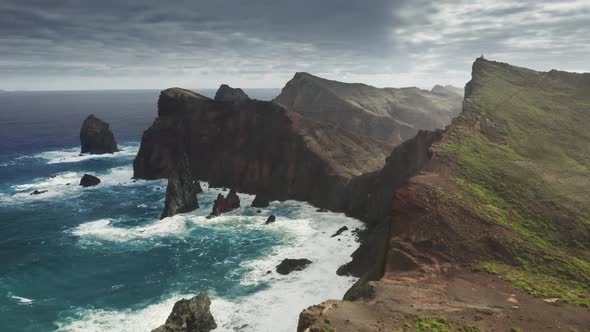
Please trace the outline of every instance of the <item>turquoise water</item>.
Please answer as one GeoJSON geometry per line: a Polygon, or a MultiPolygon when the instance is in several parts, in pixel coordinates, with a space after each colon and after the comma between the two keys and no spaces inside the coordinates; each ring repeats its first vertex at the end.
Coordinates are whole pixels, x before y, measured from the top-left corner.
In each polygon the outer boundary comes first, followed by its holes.
{"type": "MultiPolygon", "coordinates": [[[[355,279],[335,276],[335,271],[358,245],[350,232],[339,239],[329,236],[341,226],[360,227],[359,222],[339,214],[316,212],[314,207],[298,202],[274,202],[260,213],[248,206],[253,197],[241,194],[243,208],[212,220],[205,219],[220,189],[210,189],[204,184],[205,192],[199,195],[200,210],[158,221],[163,206],[165,181],[133,181],[131,166],[144,120],[128,121],[128,126],[115,126],[115,137],[125,137],[120,141],[123,152],[105,156],[78,156],[79,151],[69,130],[55,131],[60,126],[49,119],[35,122],[32,117],[18,120],[20,128],[46,127],[46,138],[34,136],[35,143],[25,142],[27,136],[15,133],[15,144],[5,145],[0,156],[0,331],[148,331],[164,322],[175,300],[207,290],[213,299],[212,311],[219,325],[218,331],[274,331],[294,331],[299,311],[307,306],[329,298],[340,298],[355,279]],[[283,276],[274,273],[274,266],[286,257],[311,259],[315,262],[305,271],[283,276]],[[84,172],[97,175],[102,181],[98,187],[82,188],[77,185],[84,172]],[[278,215],[274,225],[263,225],[269,214],[278,215]],[[28,195],[35,189],[48,191],[40,195],[28,195]]],[[[127,97],[125,105],[142,105],[144,95],[127,97]]],[[[131,109],[125,114],[111,114],[115,117],[132,118],[138,114],[131,109]]],[[[69,107],[83,108],[83,101],[76,99],[69,107]]],[[[10,125],[6,113],[2,113],[2,126],[10,125]]]]}

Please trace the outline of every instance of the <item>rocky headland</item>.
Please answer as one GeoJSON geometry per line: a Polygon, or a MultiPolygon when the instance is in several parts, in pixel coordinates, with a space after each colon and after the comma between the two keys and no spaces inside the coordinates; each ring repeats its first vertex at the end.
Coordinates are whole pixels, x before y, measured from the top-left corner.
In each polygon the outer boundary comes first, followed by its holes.
{"type": "Polygon", "coordinates": [[[310,202],[316,205],[336,211],[343,211],[347,201],[346,186],[356,176],[381,169],[392,145],[370,139],[334,126],[310,120],[273,102],[252,100],[247,100],[240,103],[216,101],[187,90],[173,88],[161,92],[158,104],[158,117],[150,128],[144,132],[139,151],[134,161],[134,177],[145,179],[167,178],[175,169],[176,161],[186,155],[191,170],[196,179],[206,181],[213,187],[229,187],[241,192],[264,195],[267,200],[280,200],[293,199],[310,202]]]}
{"type": "Polygon", "coordinates": [[[87,117],[83,123],[80,131],[81,153],[99,154],[114,153],[118,151],[117,144],[113,134],[109,127],[109,124],[99,119],[92,114],[87,117]]]}
{"type": "MultiPolygon", "coordinates": [[[[347,331],[434,326],[450,330],[519,330],[552,331],[557,325],[579,330],[590,323],[582,313],[590,303],[588,244],[590,240],[588,196],[571,193],[583,193],[588,184],[590,164],[590,140],[585,134],[590,76],[554,71],[543,73],[478,58],[473,66],[472,79],[466,86],[462,112],[445,131],[437,130],[457,112],[449,109],[440,112],[450,117],[438,122],[416,110],[413,125],[394,117],[390,101],[381,94],[370,103],[363,99],[376,88],[322,80],[307,74],[297,74],[274,103],[248,100],[239,103],[215,101],[186,90],[172,89],[161,92],[158,118],[145,133],[134,166],[135,177],[153,179],[171,176],[176,158],[187,154],[192,174],[214,186],[228,187],[260,196],[260,201],[292,199],[308,201],[322,209],[344,212],[367,223],[367,230],[360,234],[361,246],[337,274],[359,276],[358,282],[344,295],[345,301],[329,301],[302,312],[298,331],[332,330],[347,331]],[[326,116],[339,111],[362,126],[326,116]],[[394,119],[386,127],[365,126],[376,118],[381,122],[386,118],[394,119]],[[537,318],[540,311],[550,313],[537,318]],[[330,98],[314,106],[326,96],[330,98]]],[[[446,87],[438,87],[429,93],[445,100],[459,96],[446,87]]]]}
{"type": "Polygon", "coordinates": [[[583,243],[589,243],[589,195],[578,195],[588,183],[590,159],[578,157],[590,155],[590,140],[579,120],[588,118],[590,114],[582,105],[589,104],[590,75],[555,71],[539,72],[479,58],[473,65],[472,79],[466,86],[462,113],[445,132],[425,134],[437,136],[430,147],[411,157],[407,150],[396,159],[395,150],[383,170],[380,181],[374,173],[356,179],[357,192],[371,192],[370,198],[360,205],[359,219],[377,222],[376,231],[367,233],[356,255],[374,258],[370,265],[357,265],[358,259],[341,269],[341,273],[365,273],[345,296],[346,301],[329,301],[309,308],[301,314],[298,331],[332,330],[359,331],[378,329],[394,329],[423,330],[428,327],[452,331],[553,331],[561,329],[584,330],[590,323],[587,307],[590,305],[589,250],[583,243]],[[390,174],[407,174],[402,182],[382,176],[397,167],[402,167],[390,174]],[[565,166],[571,158],[583,169],[565,166]],[[382,222],[371,215],[385,216],[382,222]]]}

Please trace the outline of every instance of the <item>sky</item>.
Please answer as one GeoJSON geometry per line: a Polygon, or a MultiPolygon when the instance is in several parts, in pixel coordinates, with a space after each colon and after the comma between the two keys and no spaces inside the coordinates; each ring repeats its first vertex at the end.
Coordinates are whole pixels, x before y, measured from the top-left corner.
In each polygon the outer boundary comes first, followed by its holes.
{"type": "Polygon", "coordinates": [[[447,1],[397,0],[129,0],[0,0],[0,90],[161,89],[172,86],[192,88],[214,88],[223,83],[246,88],[280,88],[299,70],[327,78],[348,82],[361,82],[380,87],[416,86],[428,89],[436,84],[451,84],[461,87],[469,80],[472,61],[483,53],[486,58],[540,70],[556,69],[590,73],[590,0],[519,0],[451,0],[447,1]]]}

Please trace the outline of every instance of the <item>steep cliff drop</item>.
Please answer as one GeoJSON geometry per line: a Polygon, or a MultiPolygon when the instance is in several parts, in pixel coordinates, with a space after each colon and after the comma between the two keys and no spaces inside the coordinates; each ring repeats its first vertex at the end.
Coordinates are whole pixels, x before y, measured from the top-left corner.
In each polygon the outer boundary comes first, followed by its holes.
{"type": "Polygon", "coordinates": [[[416,88],[404,88],[400,89],[388,88],[382,89],[359,83],[344,83],[325,79],[306,73],[296,73],[292,80],[287,83],[275,101],[291,111],[299,113],[313,120],[338,126],[361,135],[396,145],[416,135],[419,130],[427,130],[442,129],[450,123],[452,119],[460,113],[462,96],[457,94],[439,94],[416,88]]]}
{"type": "Polygon", "coordinates": [[[248,100],[239,103],[216,101],[187,90],[173,88],[161,92],[158,104],[158,117],[150,128],[144,132],[139,152],[134,161],[134,177],[145,179],[165,178],[170,175],[177,160],[186,154],[193,174],[197,179],[208,181],[211,187],[229,187],[245,193],[264,193],[267,200],[278,200],[293,199],[310,202],[315,205],[335,211],[345,211],[347,202],[346,187],[353,177],[382,168],[392,146],[333,126],[309,120],[272,102],[248,100]]]}
{"type": "MultiPolygon", "coordinates": [[[[590,118],[587,106],[590,101],[590,74],[576,74],[554,71],[543,73],[478,58],[473,65],[472,80],[466,85],[463,112],[430,148],[423,145],[415,160],[411,153],[392,154],[382,172],[364,176],[352,181],[351,192],[362,198],[351,212],[355,215],[377,223],[355,255],[372,258],[369,266],[356,265],[355,260],[340,273],[366,272],[345,297],[348,301],[329,301],[309,308],[301,313],[298,331],[315,330],[361,331],[381,328],[419,330],[434,326],[441,330],[484,331],[552,331],[560,329],[583,330],[590,326],[590,316],[587,308],[590,304],[590,249],[584,243],[590,243],[590,198],[587,194],[590,160],[590,143],[585,124],[590,118]],[[409,177],[399,185],[382,174],[400,165],[409,177]],[[381,223],[378,218],[386,209],[390,209],[381,223]],[[409,172],[408,161],[416,172],[409,172]]],[[[416,143],[407,141],[405,150],[416,143]]]]}
{"type": "Polygon", "coordinates": [[[89,115],[84,121],[80,131],[81,153],[100,154],[113,153],[118,151],[117,145],[114,136],[109,127],[109,124],[97,118],[93,115],[89,115]]]}

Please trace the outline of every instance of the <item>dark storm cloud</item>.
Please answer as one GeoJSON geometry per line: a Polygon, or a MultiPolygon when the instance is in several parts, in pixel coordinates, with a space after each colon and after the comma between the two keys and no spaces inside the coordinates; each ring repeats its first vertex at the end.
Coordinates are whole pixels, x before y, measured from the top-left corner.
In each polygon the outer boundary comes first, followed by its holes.
{"type": "Polygon", "coordinates": [[[589,69],[575,56],[588,51],[588,6],[582,1],[565,1],[558,4],[540,1],[454,1],[316,0],[283,1],[275,0],[156,1],[148,0],[120,1],[32,1],[0,0],[0,88],[74,88],[81,84],[89,88],[132,87],[164,87],[168,85],[214,86],[224,81],[245,86],[280,86],[296,71],[308,71],[343,80],[359,80],[378,85],[398,86],[411,84],[428,85],[438,82],[462,84],[468,77],[470,62],[481,52],[498,56],[505,61],[528,61],[542,69],[551,65],[567,69],[589,69]],[[568,45],[575,50],[564,57],[568,45]]]}

